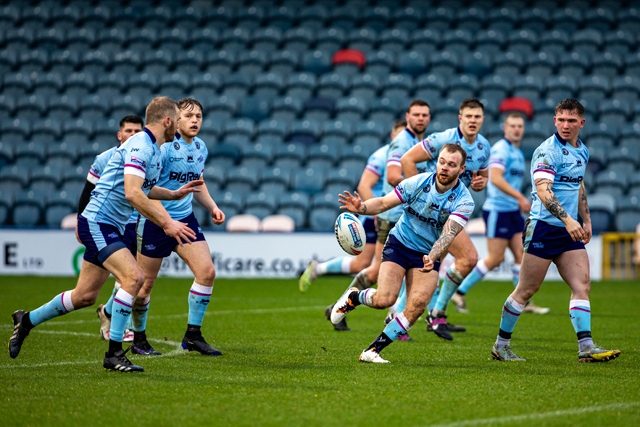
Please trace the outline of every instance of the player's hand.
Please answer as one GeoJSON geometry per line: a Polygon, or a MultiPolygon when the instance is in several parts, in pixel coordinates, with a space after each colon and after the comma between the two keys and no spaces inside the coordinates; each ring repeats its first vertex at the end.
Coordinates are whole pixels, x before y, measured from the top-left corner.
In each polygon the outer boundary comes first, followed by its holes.
{"type": "Polygon", "coordinates": [[[204,180],[196,180],[188,183],[173,192],[176,200],[181,199],[191,193],[198,192],[202,191],[196,186],[200,186],[204,184],[204,180]]]}
{"type": "Polygon", "coordinates": [[[423,259],[424,267],[418,270],[421,272],[430,272],[432,271],[434,267],[434,263],[432,259],[427,255],[423,255],[423,259]]]}
{"type": "Polygon", "coordinates": [[[186,224],[182,222],[174,220],[170,220],[164,228],[164,232],[169,236],[175,238],[181,247],[184,243],[190,244],[196,237],[196,233],[186,224]]]}
{"type": "MultiPolygon", "coordinates": [[[[583,241],[587,238],[587,234],[581,225],[577,221],[570,217],[569,222],[565,223],[565,227],[568,232],[571,236],[573,241],[578,242],[583,241]]],[[[590,240],[590,235],[589,238],[590,240]]]]}
{"type": "Polygon", "coordinates": [[[485,188],[488,178],[477,174],[477,170],[472,173],[472,179],[470,187],[475,191],[480,191],[485,188]]]}
{"type": "Polygon", "coordinates": [[[583,225],[583,229],[585,233],[586,237],[582,240],[585,245],[589,243],[592,237],[592,224],[589,222],[584,222],[583,225]]]}
{"type": "Polygon", "coordinates": [[[529,214],[530,213],[531,205],[530,201],[523,196],[519,200],[518,198],[518,203],[520,211],[525,214],[529,214]]]}
{"type": "Polygon", "coordinates": [[[362,206],[362,200],[356,190],[353,196],[350,192],[345,190],[343,193],[338,195],[339,199],[339,203],[341,203],[340,209],[344,209],[356,214],[361,213],[360,210],[362,206]]]}
{"type": "Polygon", "coordinates": [[[212,221],[215,225],[220,225],[224,222],[226,217],[222,210],[220,210],[217,206],[211,211],[211,215],[212,221]]]}

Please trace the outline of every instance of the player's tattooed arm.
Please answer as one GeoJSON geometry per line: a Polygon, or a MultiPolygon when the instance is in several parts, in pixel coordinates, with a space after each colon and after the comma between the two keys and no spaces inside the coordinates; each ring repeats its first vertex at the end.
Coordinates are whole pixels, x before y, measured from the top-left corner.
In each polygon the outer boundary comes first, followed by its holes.
{"type": "Polygon", "coordinates": [[[584,181],[580,183],[579,196],[579,213],[581,218],[585,221],[590,221],[590,210],[588,205],[587,198],[586,189],[584,185],[584,181]]]}
{"type": "Polygon", "coordinates": [[[441,235],[434,244],[429,254],[429,256],[434,262],[438,260],[447,252],[449,247],[457,235],[462,231],[464,227],[460,224],[454,220],[448,219],[445,224],[441,235]]]}
{"type": "Polygon", "coordinates": [[[553,181],[546,179],[542,179],[535,182],[538,196],[543,204],[552,215],[564,222],[565,219],[568,218],[568,214],[562,206],[552,189],[553,185],[553,181]]]}

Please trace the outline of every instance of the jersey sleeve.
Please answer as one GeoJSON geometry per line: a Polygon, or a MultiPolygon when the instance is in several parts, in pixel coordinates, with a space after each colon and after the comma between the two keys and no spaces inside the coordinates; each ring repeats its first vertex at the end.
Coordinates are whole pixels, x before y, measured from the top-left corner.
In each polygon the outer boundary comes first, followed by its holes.
{"type": "Polygon", "coordinates": [[[100,155],[97,155],[89,169],[87,176],[87,181],[95,185],[100,178],[102,172],[103,166],[100,160],[100,155]]]}
{"type": "Polygon", "coordinates": [[[410,202],[413,198],[419,185],[424,177],[423,174],[419,174],[412,177],[403,180],[396,186],[394,190],[396,195],[403,204],[410,202]]]}
{"type": "Polygon", "coordinates": [[[397,138],[389,145],[389,150],[387,155],[386,166],[393,165],[401,167],[401,159],[403,155],[407,152],[410,147],[408,147],[406,139],[402,138],[397,138]]]}
{"type": "Polygon", "coordinates": [[[131,174],[145,179],[147,173],[147,169],[153,157],[153,151],[134,143],[134,145],[128,144],[122,148],[124,151],[124,174],[131,174]]]}
{"type": "Polygon", "coordinates": [[[446,144],[452,142],[449,136],[447,131],[442,132],[437,132],[430,135],[425,139],[421,143],[422,148],[431,155],[433,159],[437,158],[439,152],[442,147],[446,144]]]}
{"type": "Polygon", "coordinates": [[[492,147],[490,153],[490,158],[488,163],[488,167],[493,168],[498,168],[502,170],[506,169],[508,165],[508,159],[509,157],[507,148],[504,143],[499,142],[492,147]]]}
{"type": "Polygon", "coordinates": [[[383,172],[385,172],[381,169],[384,167],[384,163],[380,162],[379,156],[376,156],[377,152],[376,152],[369,157],[367,163],[364,170],[368,170],[373,173],[379,177],[382,176],[383,172]]]}
{"type": "Polygon", "coordinates": [[[534,159],[531,164],[531,171],[534,181],[537,179],[547,179],[554,181],[559,165],[560,158],[557,151],[553,150],[548,150],[548,147],[540,146],[535,152],[533,157],[534,159]]]}
{"type": "Polygon", "coordinates": [[[449,217],[452,220],[458,223],[464,227],[467,223],[471,216],[474,210],[475,206],[474,200],[467,189],[465,187],[465,191],[462,196],[457,199],[449,217]]]}

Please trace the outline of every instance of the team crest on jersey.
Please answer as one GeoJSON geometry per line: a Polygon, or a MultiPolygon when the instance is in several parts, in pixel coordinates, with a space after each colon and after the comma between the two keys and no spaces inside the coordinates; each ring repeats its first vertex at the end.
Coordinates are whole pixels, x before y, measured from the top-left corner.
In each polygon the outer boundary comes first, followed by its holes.
{"type": "Polygon", "coordinates": [[[423,188],[423,192],[426,193],[430,192],[431,188],[430,184],[428,184],[423,188]]]}
{"type": "Polygon", "coordinates": [[[448,196],[448,200],[449,202],[453,202],[457,196],[453,193],[448,196]]]}
{"type": "Polygon", "coordinates": [[[477,146],[478,149],[481,150],[483,149],[483,144],[479,142],[477,146]]]}
{"type": "Polygon", "coordinates": [[[582,162],[581,159],[577,159],[577,164],[578,166],[582,166],[582,162]]]}
{"type": "Polygon", "coordinates": [[[195,143],[195,145],[197,150],[200,150],[200,144],[197,140],[195,143]]]}
{"type": "Polygon", "coordinates": [[[175,150],[179,150],[180,149],[180,145],[179,142],[174,142],[174,148],[175,150]]]}
{"type": "Polygon", "coordinates": [[[567,149],[563,148],[562,151],[563,155],[568,155],[569,153],[567,149]]]}
{"type": "Polygon", "coordinates": [[[187,157],[187,161],[188,163],[192,163],[194,162],[193,155],[188,155],[187,157]]]}

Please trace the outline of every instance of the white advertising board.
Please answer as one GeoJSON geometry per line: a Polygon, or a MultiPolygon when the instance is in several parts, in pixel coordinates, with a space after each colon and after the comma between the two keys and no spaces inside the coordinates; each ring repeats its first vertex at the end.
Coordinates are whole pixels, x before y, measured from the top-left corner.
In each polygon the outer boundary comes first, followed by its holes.
{"type": "MultiPolygon", "coordinates": [[[[217,277],[231,278],[236,277],[292,278],[297,276],[304,268],[310,259],[326,260],[333,257],[345,255],[336,241],[333,233],[227,233],[205,232],[217,273],[217,277]]],[[[16,230],[0,229],[0,275],[72,276],[76,274],[82,261],[84,247],[76,241],[74,232],[65,230],[16,230]]],[[[160,275],[168,277],[190,277],[191,273],[185,263],[177,255],[173,254],[164,260],[160,275]]],[[[600,239],[596,236],[587,247],[591,265],[591,278],[598,281],[601,277],[601,267],[602,251],[600,239]]],[[[487,276],[488,279],[501,280],[511,280],[511,266],[513,258],[508,251],[502,265],[487,276]]],[[[472,240],[478,251],[480,260],[486,255],[486,242],[484,237],[474,236],[472,240]]],[[[558,280],[559,276],[553,263],[547,276],[547,280],[558,280]]],[[[448,258],[441,269],[442,274],[453,259],[448,258]]]]}

